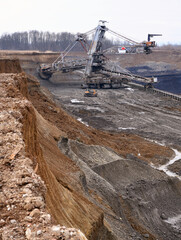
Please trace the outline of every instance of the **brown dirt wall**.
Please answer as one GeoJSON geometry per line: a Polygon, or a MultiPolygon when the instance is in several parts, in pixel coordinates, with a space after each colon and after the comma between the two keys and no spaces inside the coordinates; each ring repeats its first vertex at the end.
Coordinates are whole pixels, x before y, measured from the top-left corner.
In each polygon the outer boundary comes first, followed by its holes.
{"type": "MultiPolygon", "coordinates": [[[[51,163],[50,161],[48,165],[44,158],[44,156],[40,144],[46,148],[47,147],[43,140],[43,135],[46,136],[46,128],[44,134],[42,128],[42,117],[37,113],[32,104],[28,101],[27,80],[24,73],[13,74],[21,70],[18,60],[13,64],[8,65],[9,61],[5,61],[2,63],[8,66],[4,67],[1,67],[1,70],[8,69],[10,70],[6,70],[14,73],[7,76],[14,78],[13,84],[7,84],[6,88],[7,90],[7,97],[12,99],[17,97],[27,102],[26,106],[19,109],[23,117],[21,118],[23,138],[24,138],[26,156],[30,158],[33,162],[34,171],[38,173],[46,184],[47,191],[46,194],[46,205],[53,218],[55,223],[58,223],[67,227],[76,227],[86,234],[90,240],[97,239],[97,234],[99,234],[99,228],[102,232],[103,224],[103,215],[99,208],[97,207],[84,197],[81,193],[77,193],[72,184],[71,189],[68,186],[68,182],[74,180],[67,177],[75,172],[81,172],[70,159],[66,159],[68,163],[64,163],[65,157],[60,152],[59,156],[61,163],[59,163],[62,168],[62,175],[59,176],[60,180],[53,174],[49,167],[51,163]],[[38,122],[41,127],[38,129],[38,122]]],[[[44,141],[51,146],[51,137],[44,141]]],[[[56,138],[57,136],[57,132],[55,135],[51,134],[56,138]]],[[[48,123],[44,126],[47,127],[48,123]]],[[[50,156],[51,158],[55,156],[50,156]]]]}
{"type": "Polygon", "coordinates": [[[22,71],[21,67],[19,63],[19,60],[17,59],[1,59],[0,57],[0,73],[21,73],[22,71]]]}
{"type": "MultiPolygon", "coordinates": [[[[57,181],[56,175],[53,174],[49,168],[46,161],[44,160],[43,153],[40,147],[39,143],[42,143],[42,146],[47,147],[42,140],[44,140],[42,135],[38,133],[37,124],[37,120],[38,112],[36,115],[33,107],[23,110],[23,131],[24,139],[26,146],[26,151],[29,157],[34,160],[34,164],[38,167],[38,173],[44,181],[47,187],[46,200],[47,206],[56,223],[70,227],[74,227],[79,229],[83,232],[92,239],[96,239],[96,233],[100,232],[98,230],[103,224],[103,216],[100,210],[94,205],[87,200],[82,196],[72,189],[70,190],[67,186],[70,179],[66,176],[70,174],[66,170],[66,166],[63,167],[62,174],[58,177],[63,180],[57,181]],[[91,236],[95,238],[90,237],[91,236]]],[[[64,166],[64,158],[62,154],[59,154],[59,158],[64,166]]],[[[69,160],[70,164],[70,170],[74,164],[74,163],[69,160]]],[[[54,168],[49,161],[49,165],[52,169],[54,168]]],[[[46,144],[49,145],[50,141],[49,139],[46,144]]],[[[57,155],[55,153],[53,157],[57,155]]],[[[53,151],[53,148],[50,149],[53,151]]],[[[53,160],[56,162],[56,159],[53,160]]]]}

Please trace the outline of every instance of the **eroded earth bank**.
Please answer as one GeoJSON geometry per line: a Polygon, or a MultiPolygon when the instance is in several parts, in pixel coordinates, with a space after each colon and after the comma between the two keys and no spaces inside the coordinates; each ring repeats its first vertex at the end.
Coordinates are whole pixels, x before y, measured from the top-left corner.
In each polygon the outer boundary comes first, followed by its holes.
{"type": "Polygon", "coordinates": [[[181,107],[179,102],[147,92],[127,87],[115,90],[100,90],[97,98],[83,98],[83,91],[78,86],[72,87],[53,79],[49,82],[41,82],[33,76],[23,73],[18,60],[2,59],[0,63],[0,86],[1,90],[0,115],[1,122],[0,135],[1,152],[0,170],[0,239],[85,239],[84,235],[91,240],[119,240],[134,240],[138,239],[161,240],[181,240],[181,146],[181,135],[180,131],[181,107]]]}

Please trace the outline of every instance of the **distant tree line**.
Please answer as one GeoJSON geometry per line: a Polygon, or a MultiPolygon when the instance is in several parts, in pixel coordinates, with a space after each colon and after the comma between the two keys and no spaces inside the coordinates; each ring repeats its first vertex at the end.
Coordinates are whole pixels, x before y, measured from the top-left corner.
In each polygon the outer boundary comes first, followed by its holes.
{"type": "MultiPolygon", "coordinates": [[[[3,34],[0,38],[0,49],[3,50],[30,50],[49,51],[47,50],[54,51],[63,51],[69,44],[73,44],[73,43],[76,39],[76,35],[67,32],[57,33],[44,32],[40,31],[32,30],[34,31],[24,32],[17,32],[10,34],[3,34]]],[[[105,38],[103,46],[104,46],[104,49],[111,47],[116,43],[112,40],[110,40],[105,38]]],[[[74,51],[83,51],[83,49],[80,44],[76,44],[74,51]]]]}

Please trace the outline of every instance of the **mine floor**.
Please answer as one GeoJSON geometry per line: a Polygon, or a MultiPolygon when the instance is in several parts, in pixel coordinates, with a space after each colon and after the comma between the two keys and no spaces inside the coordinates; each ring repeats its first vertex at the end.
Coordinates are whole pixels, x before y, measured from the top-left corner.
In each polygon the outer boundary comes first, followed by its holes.
{"type": "Polygon", "coordinates": [[[167,145],[176,145],[178,148],[181,143],[181,131],[180,127],[181,117],[181,103],[163,96],[159,96],[148,91],[144,91],[134,88],[134,89],[129,86],[125,86],[119,89],[103,89],[97,90],[98,94],[98,97],[84,97],[84,90],[80,88],[78,84],[70,86],[70,84],[60,83],[59,84],[49,81],[45,81],[41,80],[41,85],[47,87],[53,95],[56,100],[60,103],[63,108],[80,121],[87,125],[103,130],[117,132],[129,132],[137,134],[151,140],[155,140],[167,145]]]}

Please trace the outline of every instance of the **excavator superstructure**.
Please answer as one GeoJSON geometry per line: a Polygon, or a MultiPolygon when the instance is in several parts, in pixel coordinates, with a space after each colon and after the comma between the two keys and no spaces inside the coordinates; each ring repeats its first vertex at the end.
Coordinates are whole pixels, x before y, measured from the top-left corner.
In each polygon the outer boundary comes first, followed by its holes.
{"type": "Polygon", "coordinates": [[[162,36],[159,34],[148,34],[148,40],[140,43],[133,40],[115,32],[109,29],[105,25],[106,21],[100,20],[98,26],[94,29],[90,31],[85,34],[78,34],[77,38],[73,44],[67,47],[53,63],[49,64],[41,64],[38,70],[39,74],[42,79],[49,79],[52,75],[54,73],[58,71],[66,74],[72,72],[76,70],[80,70],[83,72],[82,83],[82,88],[119,88],[123,82],[134,81],[144,82],[146,86],[151,86],[154,81],[154,78],[148,78],[134,75],[124,69],[121,68],[118,64],[112,63],[109,60],[105,55],[105,49],[103,52],[103,41],[106,31],[110,32],[113,35],[122,39],[130,44],[136,48],[141,46],[146,54],[151,54],[151,48],[155,47],[156,45],[155,41],[150,41],[150,38],[156,36],[162,36]],[[73,48],[78,41],[87,53],[87,58],[79,58],[71,60],[65,60],[67,55],[73,48]],[[90,47],[87,41],[87,35],[92,33],[94,32],[93,38],[90,47]]]}

